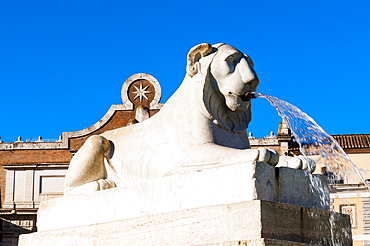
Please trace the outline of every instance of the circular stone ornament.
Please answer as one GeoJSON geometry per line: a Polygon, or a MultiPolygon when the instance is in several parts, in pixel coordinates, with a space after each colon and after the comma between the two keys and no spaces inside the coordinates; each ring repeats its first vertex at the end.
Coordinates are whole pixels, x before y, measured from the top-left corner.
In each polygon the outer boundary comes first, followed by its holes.
{"type": "MultiPolygon", "coordinates": [[[[134,109],[134,105],[130,98],[128,94],[130,86],[137,81],[141,80],[145,80],[149,82],[153,85],[155,91],[154,92],[155,94],[153,99],[151,100],[149,109],[160,109],[161,107],[160,103],[159,102],[161,98],[161,88],[159,82],[152,76],[148,74],[144,73],[139,73],[131,76],[125,81],[122,87],[121,94],[122,101],[124,106],[124,109],[128,110],[132,110],[134,109]]],[[[143,89],[140,83],[140,86],[137,91],[137,95],[136,96],[140,98],[140,103],[144,97],[145,98],[146,98],[145,94],[148,93],[153,93],[145,90],[145,86],[143,89]]]]}

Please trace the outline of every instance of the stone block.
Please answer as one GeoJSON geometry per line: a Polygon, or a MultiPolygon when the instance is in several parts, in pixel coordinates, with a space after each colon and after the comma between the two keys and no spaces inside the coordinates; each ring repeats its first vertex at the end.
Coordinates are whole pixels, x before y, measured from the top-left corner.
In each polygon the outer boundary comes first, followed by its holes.
{"type": "Polygon", "coordinates": [[[299,206],[288,204],[279,203],[261,202],[261,221],[263,222],[261,236],[263,238],[271,238],[285,240],[300,242],[302,233],[301,228],[302,221],[301,212],[301,207],[299,206]]]}
{"type": "Polygon", "coordinates": [[[330,210],[330,200],[329,181],[327,177],[327,176],[322,175],[318,174],[314,174],[312,175],[308,175],[308,180],[307,178],[308,183],[309,205],[308,207],[324,209],[325,210],[330,210]]]}
{"type": "Polygon", "coordinates": [[[203,171],[170,176],[138,183],[125,187],[120,187],[86,194],[72,195],[67,195],[63,197],[42,202],[38,212],[38,231],[44,231],[54,229],[80,226],[126,219],[148,215],[215,205],[257,200],[288,203],[309,207],[323,208],[320,203],[309,203],[310,197],[307,178],[302,171],[286,168],[275,168],[263,162],[248,162],[244,163],[203,170],[203,171]],[[275,171],[280,169],[277,176],[275,171]]]}
{"type": "Polygon", "coordinates": [[[180,210],[214,205],[256,200],[256,199],[272,201],[277,201],[277,185],[274,168],[265,163],[259,162],[251,162],[204,170],[200,172],[195,172],[178,175],[174,175],[158,179],[151,180],[124,187],[119,187],[87,194],[69,195],[63,197],[42,202],[38,212],[38,231],[100,223],[142,216],[144,215],[162,213],[180,210]]]}
{"type": "Polygon", "coordinates": [[[302,206],[307,206],[309,203],[308,185],[307,176],[305,172],[300,170],[288,168],[289,167],[280,167],[278,173],[279,201],[283,203],[287,203],[294,204],[302,206]]]}
{"type": "Polygon", "coordinates": [[[302,228],[303,236],[302,234],[303,242],[309,243],[314,242],[320,245],[352,245],[352,235],[350,222],[349,215],[332,212],[328,211],[302,207],[302,228]]]}
{"type": "Polygon", "coordinates": [[[53,245],[58,246],[67,246],[108,245],[112,246],[121,245],[229,245],[250,245],[257,246],[261,245],[277,246],[294,245],[301,246],[306,245],[341,246],[352,245],[352,241],[349,217],[343,214],[310,208],[306,208],[295,205],[256,200],[253,201],[202,207],[152,215],[148,215],[134,218],[90,225],[44,231],[20,236],[20,246],[28,246],[32,245],[45,246],[53,245]]]}
{"type": "Polygon", "coordinates": [[[295,242],[283,240],[272,239],[268,239],[262,238],[263,239],[259,239],[245,240],[228,242],[216,243],[199,244],[195,246],[306,246],[308,245],[313,246],[313,245],[320,246],[315,244],[310,244],[295,242]]]}
{"type": "Polygon", "coordinates": [[[317,208],[326,210],[330,210],[330,202],[329,183],[327,177],[323,175],[317,174],[310,174],[304,171],[299,170],[285,167],[280,167],[277,172],[278,174],[278,179],[279,195],[278,202],[293,204],[302,206],[307,207],[317,208]]]}

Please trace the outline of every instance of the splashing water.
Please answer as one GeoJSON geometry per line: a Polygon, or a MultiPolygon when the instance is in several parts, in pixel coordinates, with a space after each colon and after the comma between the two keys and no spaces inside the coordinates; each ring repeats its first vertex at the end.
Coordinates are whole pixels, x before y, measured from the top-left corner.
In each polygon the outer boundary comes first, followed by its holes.
{"type": "Polygon", "coordinates": [[[273,107],[274,106],[277,110],[279,115],[284,119],[295,138],[295,140],[299,145],[300,151],[309,163],[310,158],[314,160],[317,164],[322,164],[324,165],[337,176],[348,180],[357,181],[361,181],[367,188],[370,192],[370,187],[365,181],[360,172],[334,138],[325,132],[312,118],[295,106],[275,97],[255,92],[252,95],[257,98],[259,97],[267,99],[273,107]]]}

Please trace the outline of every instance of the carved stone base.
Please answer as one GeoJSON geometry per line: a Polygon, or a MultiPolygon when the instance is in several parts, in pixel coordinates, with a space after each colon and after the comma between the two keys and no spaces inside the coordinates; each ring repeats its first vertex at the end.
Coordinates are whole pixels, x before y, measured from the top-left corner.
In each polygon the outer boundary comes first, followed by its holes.
{"type": "Polygon", "coordinates": [[[204,207],[171,212],[91,225],[45,231],[20,236],[20,246],[41,246],[106,245],[114,246],[119,245],[230,245],[270,245],[352,245],[352,241],[349,216],[324,210],[303,207],[295,205],[256,200],[257,201],[244,202],[204,207]]]}
{"type": "Polygon", "coordinates": [[[306,246],[311,245],[309,246],[316,245],[317,244],[313,244],[301,243],[295,242],[282,240],[272,239],[267,239],[264,238],[260,239],[236,241],[218,243],[200,244],[195,246],[306,246]]]}
{"type": "Polygon", "coordinates": [[[38,231],[66,228],[126,219],[148,215],[223,204],[227,204],[247,201],[260,200],[293,204],[302,206],[329,210],[329,190],[326,176],[320,175],[307,175],[304,171],[287,168],[275,168],[263,162],[247,162],[238,164],[209,169],[201,171],[175,175],[134,184],[126,187],[119,187],[87,194],[69,195],[63,197],[42,202],[38,212],[38,231]],[[312,185],[316,184],[318,188],[312,185]]]}
{"type": "Polygon", "coordinates": [[[238,164],[167,177],[87,194],[71,195],[42,202],[38,214],[37,222],[38,232],[20,237],[20,246],[40,245],[38,246],[84,245],[223,245],[304,245],[308,244],[331,245],[351,245],[351,233],[349,216],[327,211],[329,204],[328,184],[324,175],[308,175],[302,171],[288,168],[275,168],[261,162],[247,162],[238,164]]]}

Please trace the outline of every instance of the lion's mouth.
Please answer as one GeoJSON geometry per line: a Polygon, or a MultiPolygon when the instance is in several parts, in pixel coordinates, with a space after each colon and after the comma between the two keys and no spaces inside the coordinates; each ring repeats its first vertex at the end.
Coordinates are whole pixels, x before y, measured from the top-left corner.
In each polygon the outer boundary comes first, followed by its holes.
{"type": "Polygon", "coordinates": [[[251,100],[252,99],[256,98],[256,96],[249,92],[248,92],[245,94],[238,97],[244,102],[247,102],[251,100]]]}
{"type": "Polygon", "coordinates": [[[225,95],[226,103],[227,107],[231,110],[238,113],[241,113],[246,111],[250,105],[250,101],[253,97],[254,96],[247,93],[242,95],[238,95],[231,92],[230,91],[226,97],[225,95]]]}

